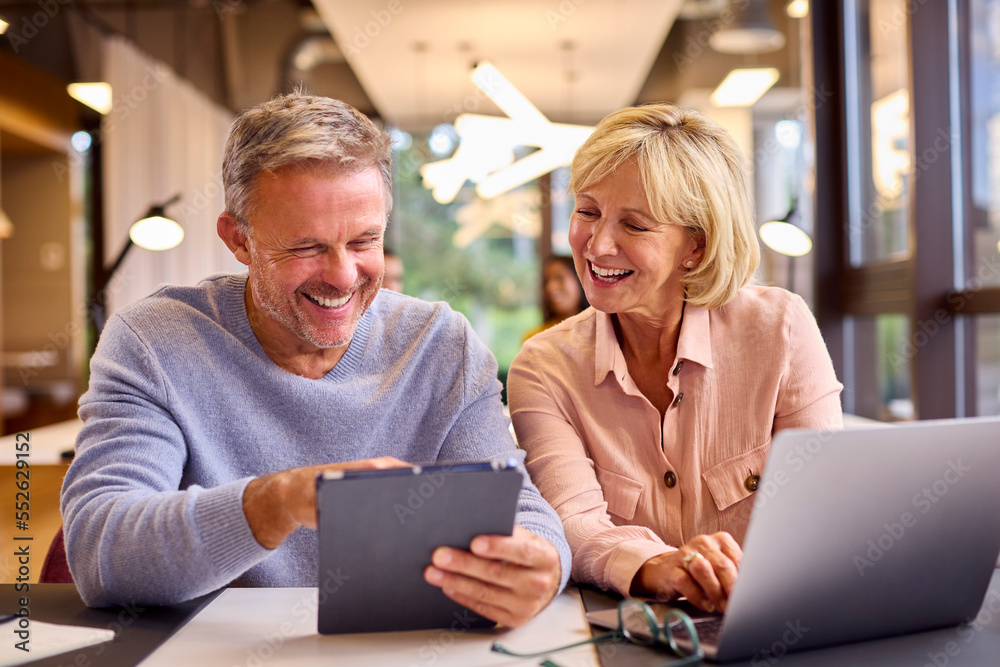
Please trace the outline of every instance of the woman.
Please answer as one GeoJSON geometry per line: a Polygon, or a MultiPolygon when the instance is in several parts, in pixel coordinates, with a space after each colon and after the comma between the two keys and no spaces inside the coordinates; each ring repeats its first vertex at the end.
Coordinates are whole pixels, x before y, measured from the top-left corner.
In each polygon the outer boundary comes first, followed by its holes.
{"type": "Polygon", "coordinates": [[[696,113],[666,103],[620,110],[606,117],[574,156],[570,189],[577,199],[569,234],[576,269],[592,309],[528,340],[511,367],[508,386],[513,423],[533,480],[561,517],[573,551],[573,578],[627,595],[684,596],[700,608],[724,610],[740,564],[742,541],[772,434],[785,428],[841,428],[840,384],[814,319],[801,298],[782,289],[748,285],[760,259],[743,154],[724,130],[696,113]]]}
{"type": "Polygon", "coordinates": [[[576,272],[573,257],[557,255],[548,259],[543,268],[543,324],[524,335],[524,340],[539,332],[543,331],[584,310],[589,306],[576,272]]]}

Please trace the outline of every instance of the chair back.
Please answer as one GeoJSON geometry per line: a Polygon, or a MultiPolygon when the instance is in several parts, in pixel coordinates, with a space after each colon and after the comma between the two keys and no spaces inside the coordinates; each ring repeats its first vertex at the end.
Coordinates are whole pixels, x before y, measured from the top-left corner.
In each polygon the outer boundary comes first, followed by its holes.
{"type": "Polygon", "coordinates": [[[68,564],[66,553],[62,525],[58,531],[49,548],[40,573],[39,583],[74,583],[68,564]]]}

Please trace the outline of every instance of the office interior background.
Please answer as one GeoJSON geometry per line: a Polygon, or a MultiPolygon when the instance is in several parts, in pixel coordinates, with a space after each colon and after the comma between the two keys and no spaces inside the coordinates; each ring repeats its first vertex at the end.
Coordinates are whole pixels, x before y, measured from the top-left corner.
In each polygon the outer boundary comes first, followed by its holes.
{"type": "Polygon", "coordinates": [[[484,143],[456,121],[463,114],[507,116],[470,77],[476,64],[489,60],[551,123],[590,126],[615,109],[637,103],[669,101],[696,108],[728,129],[745,151],[754,182],[758,220],[789,220],[811,237],[811,250],[796,258],[765,247],[757,280],[801,293],[816,315],[844,386],[845,411],[883,421],[1000,414],[1000,0],[352,0],[1,0],[0,47],[0,224],[4,433],[13,433],[72,418],[87,381],[87,364],[103,318],[166,282],[191,284],[210,273],[242,269],[215,235],[215,217],[224,209],[219,165],[226,130],[237,112],[293,88],[344,100],[382,123],[394,135],[395,203],[386,240],[404,258],[406,293],[448,303],[466,314],[506,371],[526,331],[540,323],[540,268],[544,257],[568,253],[566,233],[572,202],[566,197],[567,167],[546,171],[498,194],[481,192],[493,172],[546,147],[512,145],[467,159],[458,185],[430,189],[421,168],[484,143]],[[181,244],[164,252],[132,247],[112,274],[110,270],[129,240],[129,228],[152,206],[166,204],[165,213],[185,230],[181,244]],[[756,99],[721,100],[720,83],[741,70],[754,70],[767,81],[756,99]],[[110,96],[103,114],[69,95],[69,83],[110,83],[110,96]]]}

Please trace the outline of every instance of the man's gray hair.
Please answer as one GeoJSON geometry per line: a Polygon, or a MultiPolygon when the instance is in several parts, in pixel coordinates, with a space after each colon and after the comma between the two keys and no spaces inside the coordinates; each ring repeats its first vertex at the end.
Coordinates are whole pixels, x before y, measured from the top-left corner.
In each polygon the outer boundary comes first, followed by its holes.
{"type": "Polygon", "coordinates": [[[291,165],[318,166],[353,174],[371,168],[378,168],[382,178],[387,218],[392,207],[391,166],[392,159],[390,138],[369,119],[351,106],[330,98],[293,93],[280,96],[243,112],[232,125],[225,147],[223,163],[223,177],[226,211],[235,217],[242,232],[249,233],[249,221],[255,210],[253,191],[257,175],[291,165]]]}

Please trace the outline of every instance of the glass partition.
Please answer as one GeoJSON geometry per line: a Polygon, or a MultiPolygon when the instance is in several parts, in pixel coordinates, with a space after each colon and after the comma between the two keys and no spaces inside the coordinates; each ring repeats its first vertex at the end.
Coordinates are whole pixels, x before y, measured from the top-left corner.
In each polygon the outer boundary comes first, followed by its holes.
{"type": "Polygon", "coordinates": [[[856,266],[873,262],[903,258],[909,254],[908,220],[908,176],[911,165],[909,140],[910,124],[909,63],[907,53],[907,0],[859,0],[847,3],[849,24],[856,28],[848,36],[846,45],[849,71],[857,70],[857,77],[849,77],[858,106],[849,110],[849,120],[855,140],[849,148],[853,153],[855,187],[851,204],[850,253],[851,264],[856,266]]]}
{"type": "Polygon", "coordinates": [[[971,186],[972,204],[969,214],[973,231],[973,263],[967,272],[968,286],[974,288],[1000,284],[1000,158],[1000,0],[973,0],[970,4],[970,125],[971,186]]]}
{"type": "MultiPolygon", "coordinates": [[[[1000,0],[972,0],[969,5],[970,65],[969,87],[971,207],[968,212],[971,233],[973,262],[966,270],[966,286],[973,289],[1000,285],[1000,153],[1000,31],[1000,0]]],[[[975,318],[976,415],[1000,415],[1000,315],[980,315],[975,318]]]]}
{"type": "Polygon", "coordinates": [[[430,135],[413,133],[411,145],[395,151],[396,185],[394,215],[387,231],[387,241],[400,255],[405,266],[404,292],[429,301],[445,301],[468,318],[477,334],[496,356],[502,378],[520,347],[523,334],[541,323],[538,295],[539,262],[536,246],[541,227],[541,195],[537,180],[488,200],[475,196],[474,184],[467,183],[451,203],[440,205],[423,185],[419,169],[423,164],[446,158],[448,153],[435,153],[429,145],[430,135]]]}

